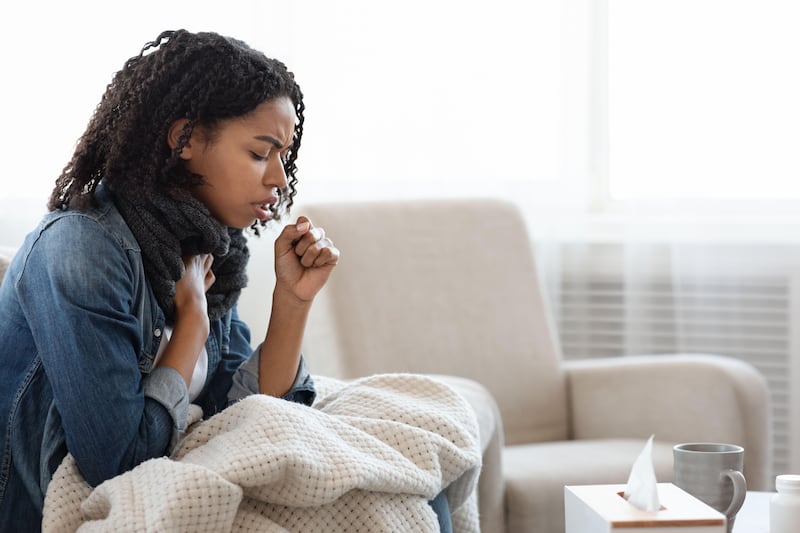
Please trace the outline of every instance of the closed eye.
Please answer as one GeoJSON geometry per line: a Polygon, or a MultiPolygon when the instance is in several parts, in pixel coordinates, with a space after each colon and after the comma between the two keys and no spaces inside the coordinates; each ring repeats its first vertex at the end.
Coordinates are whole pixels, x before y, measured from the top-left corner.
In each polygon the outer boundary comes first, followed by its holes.
{"type": "Polygon", "coordinates": [[[258,161],[263,162],[267,161],[269,157],[269,153],[263,156],[255,152],[251,152],[251,156],[254,160],[258,161]]]}

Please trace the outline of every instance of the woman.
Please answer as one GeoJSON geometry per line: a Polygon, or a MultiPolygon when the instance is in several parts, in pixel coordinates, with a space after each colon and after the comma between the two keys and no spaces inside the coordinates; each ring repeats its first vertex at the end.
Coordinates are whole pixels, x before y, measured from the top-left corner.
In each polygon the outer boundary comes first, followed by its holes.
{"type": "Polygon", "coordinates": [[[316,393],[299,351],[309,306],[339,260],[339,253],[325,233],[303,217],[285,227],[275,241],[276,278],[269,327],[264,341],[252,351],[248,327],[237,318],[236,301],[246,282],[247,247],[243,229],[255,232],[291,207],[296,185],[296,161],[303,131],[303,94],[285,66],[238,41],[212,33],[180,31],[162,33],[114,76],[50,197],[49,213],[25,241],[8,270],[0,294],[0,530],[38,531],[47,484],[67,452],[73,455],[84,478],[94,486],[149,459],[167,454],[185,429],[189,403],[199,404],[208,417],[248,394],[263,393],[310,405],[316,393]]]}

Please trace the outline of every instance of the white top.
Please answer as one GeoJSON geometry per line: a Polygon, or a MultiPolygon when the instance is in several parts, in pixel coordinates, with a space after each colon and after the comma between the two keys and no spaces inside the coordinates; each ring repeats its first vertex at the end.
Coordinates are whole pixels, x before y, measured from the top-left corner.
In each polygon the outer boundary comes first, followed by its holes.
{"type": "MultiPolygon", "coordinates": [[[[204,345],[196,362],[188,389],[190,402],[195,400],[202,390],[205,384],[208,366],[208,354],[204,345]]],[[[163,354],[167,345],[172,332],[172,327],[165,327],[154,361],[153,366],[157,365],[163,354]]]]}

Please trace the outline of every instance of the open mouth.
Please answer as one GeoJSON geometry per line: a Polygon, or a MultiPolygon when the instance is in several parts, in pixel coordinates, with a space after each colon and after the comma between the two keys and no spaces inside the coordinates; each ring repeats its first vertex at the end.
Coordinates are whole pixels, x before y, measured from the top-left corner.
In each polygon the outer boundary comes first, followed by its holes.
{"type": "Polygon", "coordinates": [[[261,221],[265,221],[271,219],[273,215],[270,209],[271,205],[268,201],[267,203],[255,204],[254,209],[257,219],[261,221]]]}
{"type": "Polygon", "coordinates": [[[271,220],[274,216],[272,211],[273,207],[277,202],[279,198],[272,197],[261,202],[253,204],[255,214],[257,219],[261,221],[271,220]]]}

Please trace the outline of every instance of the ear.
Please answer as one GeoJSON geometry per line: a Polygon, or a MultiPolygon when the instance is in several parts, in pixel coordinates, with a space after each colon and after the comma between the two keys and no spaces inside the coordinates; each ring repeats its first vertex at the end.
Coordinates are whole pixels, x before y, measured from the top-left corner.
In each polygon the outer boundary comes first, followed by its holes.
{"type": "MultiPolygon", "coordinates": [[[[186,117],[175,121],[168,130],[167,143],[173,151],[178,145],[179,139],[183,136],[185,128],[189,121],[186,117]]],[[[192,156],[192,137],[194,137],[194,131],[189,140],[182,149],[179,157],[184,160],[190,160],[192,156]]]]}

